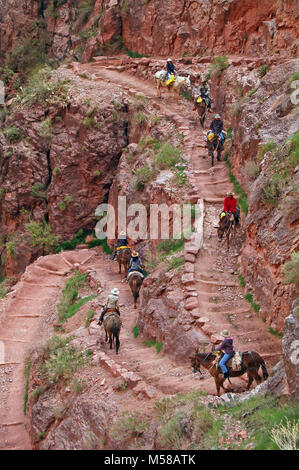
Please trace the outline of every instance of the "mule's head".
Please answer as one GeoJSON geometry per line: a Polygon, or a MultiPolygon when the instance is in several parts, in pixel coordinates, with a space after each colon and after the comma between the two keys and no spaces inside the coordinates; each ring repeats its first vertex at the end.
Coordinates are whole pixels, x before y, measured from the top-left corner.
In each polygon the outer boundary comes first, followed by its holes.
{"type": "Polygon", "coordinates": [[[220,214],[219,223],[219,224],[217,228],[218,239],[221,240],[222,240],[225,231],[227,220],[227,216],[223,217],[222,218],[220,214]]]}

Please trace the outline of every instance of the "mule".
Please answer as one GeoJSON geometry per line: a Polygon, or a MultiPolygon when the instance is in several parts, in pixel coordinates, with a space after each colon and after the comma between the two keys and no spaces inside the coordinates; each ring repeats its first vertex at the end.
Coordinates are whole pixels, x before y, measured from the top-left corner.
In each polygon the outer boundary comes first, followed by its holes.
{"type": "Polygon", "coordinates": [[[129,273],[129,277],[128,280],[129,286],[130,286],[134,301],[134,307],[136,310],[137,306],[137,301],[139,296],[139,292],[144,278],[140,272],[136,271],[132,271],[132,273],[129,273]]]}
{"type": "Polygon", "coordinates": [[[214,166],[214,152],[216,152],[217,157],[217,161],[221,161],[221,153],[223,150],[223,146],[220,135],[216,133],[213,134],[215,134],[212,140],[207,139],[208,155],[211,156],[211,166],[214,166]]]}
{"type": "MultiPolygon", "coordinates": [[[[257,353],[252,351],[247,351],[242,353],[241,370],[234,370],[230,367],[229,360],[226,365],[229,371],[230,377],[238,377],[247,373],[248,379],[247,389],[248,391],[254,379],[256,381],[257,385],[261,383],[262,379],[258,373],[260,366],[262,369],[263,378],[265,381],[268,377],[268,374],[265,363],[261,356],[257,353]]],[[[200,366],[205,367],[213,378],[214,378],[217,392],[217,395],[220,396],[220,390],[222,386],[225,393],[230,391],[223,386],[225,379],[221,369],[219,367],[215,362],[216,356],[215,352],[207,353],[209,354],[196,352],[194,356],[190,358],[192,362],[193,372],[197,371],[201,373],[200,366]]]]}
{"type": "Polygon", "coordinates": [[[123,248],[120,250],[118,250],[117,255],[117,261],[119,265],[119,274],[121,274],[121,270],[122,264],[124,267],[125,275],[127,275],[129,267],[129,263],[131,258],[131,252],[130,248],[123,248]]]}
{"type": "Polygon", "coordinates": [[[105,331],[105,341],[107,342],[109,336],[109,341],[110,349],[112,349],[112,345],[114,342],[114,338],[115,340],[116,350],[116,354],[118,354],[120,343],[119,339],[121,326],[120,316],[118,314],[115,310],[109,310],[105,315],[103,320],[103,324],[105,331]]]}
{"type": "Polygon", "coordinates": [[[204,124],[206,117],[206,116],[208,109],[207,105],[203,99],[201,103],[196,103],[194,107],[194,111],[196,109],[197,112],[199,116],[202,128],[204,128],[204,124]]]}
{"type": "Polygon", "coordinates": [[[160,99],[161,97],[161,87],[167,87],[170,93],[171,93],[176,97],[176,101],[178,102],[180,91],[183,86],[185,86],[189,89],[191,90],[191,87],[190,76],[187,77],[179,76],[174,77],[176,78],[174,82],[168,86],[166,84],[167,76],[167,72],[163,70],[161,70],[155,73],[155,79],[157,90],[157,95],[160,99]]]}
{"type": "Polygon", "coordinates": [[[237,226],[235,220],[234,216],[231,212],[227,212],[225,217],[219,219],[219,224],[217,228],[218,239],[221,241],[223,238],[224,234],[226,235],[227,245],[227,250],[229,250],[230,246],[230,241],[232,238],[235,239],[237,226]]]}

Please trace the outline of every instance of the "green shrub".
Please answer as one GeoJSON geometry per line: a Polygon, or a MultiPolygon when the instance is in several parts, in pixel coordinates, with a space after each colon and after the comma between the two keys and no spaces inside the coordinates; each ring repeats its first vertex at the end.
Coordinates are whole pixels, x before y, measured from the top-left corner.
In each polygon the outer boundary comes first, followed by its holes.
{"type": "Polygon", "coordinates": [[[131,413],[128,411],[123,411],[121,418],[117,422],[111,429],[111,433],[112,437],[123,442],[133,439],[133,438],[138,439],[148,427],[148,423],[141,414],[137,412],[131,413]]]}
{"type": "Polygon", "coordinates": [[[158,342],[155,340],[148,339],[143,342],[144,346],[151,347],[155,347],[158,354],[162,350],[163,346],[163,344],[162,342],[158,342]]]}
{"type": "Polygon", "coordinates": [[[185,418],[186,416],[184,412],[178,412],[163,425],[158,429],[158,435],[157,440],[160,445],[164,449],[180,449],[182,445],[183,434],[184,432],[185,418]]]}
{"type": "Polygon", "coordinates": [[[50,37],[45,27],[38,28],[37,35],[33,36],[33,32],[31,37],[30,34],[25,32],[11,54],[9,54],[7,64],[9,68],[18,73],[27,73],[39,65],[50,62],[47,52],[51,42],[50,37]]]}
{"type": "Polygon", "coordinates": [[[142,125],[147,119],[146,115],[142,112],[135,112],[133,115],[133,121],[134,125],[138,126],[142,126],[142,125]]]}
{"type": "Polygon", "coordinates": [[[275,149],[276,148],[276,144],[272,141],[268,141],[270,142],[261,145],[259,149],[258,156],[261,160],[262,160],[265,154],[266,153],[275,149]]]}
{"type": "Polygon", "coordinates": [[[222,55],[224,56],[219,56],[215,57],[213,62],[209,68],[206,79],[207,78],[208,80],[211,76],[212,75],[216,75],[214,76],[219,77],[223,72],[225,70],[229,67],[229,63],[227,57],[228,56],[222,55]]]}
{"type": "Polygon", "coordinates": [[[137,325],[136,323],[132,329],[132,331],[134,338],[137,338],[138,334],[139,336],[140,330],[140,329],[137,325]]]}
{"type": "Polygon", "coordinates": [[[27,86],[21,90],[18,96],[18,102],[26,106],[30,106],[34,104],[39,104],[45,107],[49,106],[56,106],[61,105],[65,108],[68,104],[70,99],[68,95],[68,85],[70,81],[58,79],[51,80],[51,69],[46,66],[32,73],[29,77],[27,86]]]}
{"type": "Polygon", "coordinates": [[[79,28],[84,24],[86,23],[92,13],[94,9],[95,0],[87,0],[80,3],[77,12],[78,10],[78,15],[77,24],[79,28]]]}
{"type": "Polygon", "coordinates": [[[63,323],[64,322],[78,311],[82,305],[94,297],[87,297],[74,304],[78,297],[78,289],[84,287],[87,278],[86,274],[81,273],[78,271],[74,271],[74,275],[67,281],[65,286],[62,292],[62,295],[57,307],[57,314],[59,322],[63,323]]]}
{"type": "Polygon", "coordinates": [[[165,254],[166,256],[174,252],[182,250],[184,245],[184,236],[183,236],[179,239],[171,239],[160,242],[157,246],[157,251],[162,254],[162,258],[165,254]]]}
{"type": "Polygon", "coordinates": [[[52,137],[52,132],[53,132],[51,119],[49,118],[46,119],[46,120],[42,122],[41,127],[40,125],[39,133],[41,137],[50,140],[52,137]]]}
{"type": "Polygon", "coordinates": [[[184,263],[184,257],[175,257],[173,258],[167,262],[167,265],[166,270],[169,271],[173,269],[175,269],[183,265],[184,263]]]}
{"type": "Polygon", "coordinates": [[[293,252],[291,255],[291,260],[283,265],[282,271],[284,277],[285,283],[290,284],[294,284],[299,287],[299,252],[293,252]]]}
{"type": "Polygon", "coordinates": [[[86,315],[85,327],[87,328],[89,327],[92,320],[95,316],[96,315],[96,311],[94,310],[89,310],[87,316],[86,315]]]}
{"type": "Polygon", "coordinates": [[[25,377],[25,384],[24,403],[24,415],[26,415],[27,410],[28,394],[29,388],[29,384],[30,372],[32,365],[30,358],[26,358],[25,363],[24,373],[25,377]]]}
{"type": "Polygon", "coordinates": [[[51,226],[44,220],[40,223],[36,222],[31,222],[26,225],[26,231],[30,234],[31,238],[30,242],[32,246],[38,247],[43,250],[43,254],[48,254],[56,251],[59,243],[60,236],[55,236],[52,232],[51,226]]]}
{"type": "Polygon", "coordinates": [[[160,170],[173,168],[179,162],[181,155],[179,150],[172,145],[168,143],[164,144],[154,159],[154,163],[160,170]]]}
{"type": "Polygon", "coordinates": [[[265,64],[264,64],[260,66],[259,71],[259,75],[261,78],[268,72],[269,68],[269,66],[265,64]]]}
{"type": "Polygon", "coordinates": [[[31,188],[30,195],[31,193],[31,197],[42,200],[46,200],[46,195],[44,191],[46,187],[45,186],[43,183],[35,183],[31,188]]]}
{"type": "Polygon", "coordinates": [[[59,167],[55,167],[53,171],[53,175],[56,176],[58,176],[60,173],[60,168],[59,167]]]}
{"type": "Polygon", "coordinates": [[[245,287],[246,283],[245,278],[240,274],[238,274],[239,284],[240,282],[241,287],[245,287]]]}
{"type": "Polygon", "coordinates": [[[6,136],[10,143],[16,143],[23,139],[23,136],[18,128],[14,125],[14,126],[6,128],[4,131],[6,135],[6,136]]]}
{"type": "Polygon", "coordinates": [[[57,349],[51,353],[49,357],[45,362],[44,369],[47,375],[48,379],[50,383],[56,383],[60,380],[68,381],[73,375],[77,368],[87,363],[89,359],[82,353],[75,348],[68,345],[57,349]]]}
{"type": "Polygon", "coordinates": [[[64,202],[62,201],[61,200],[58,204],[58,206],[61,211],[65,211],[67,207],[66,206],[64,202]]]}
{"type": "Polygon", "coordinates": [[[144,166],[140,168],[136,171],[136,175],[135,188],[139,191],[143,191],[144,188],[147,182],[150,180],[151,176],[151,170],[147,163],[144,166]]]}

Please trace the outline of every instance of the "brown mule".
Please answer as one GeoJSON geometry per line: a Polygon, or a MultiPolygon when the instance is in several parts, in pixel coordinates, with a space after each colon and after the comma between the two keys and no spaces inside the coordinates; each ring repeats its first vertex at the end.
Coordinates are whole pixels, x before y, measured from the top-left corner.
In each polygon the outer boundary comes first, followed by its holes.
{"type": "MultiPolygon", "coordinates": [[[[247,373],[248,379],[247,389],[248,391],[254,379],[258,385],[262,380],[258,372],[259,368],[262,367],[263,379],[267,380],[268,374],[263,358],[257,353],[248,351],[242,353],[242,359],[241,370],[235,371],[228,367],[230,377],[239,377],[246,373],[247,373]]],[[[201,374],[200,366],[202,365],[214,378],[218,396],[220,396],[220,388],[222,387],[226,393],[230,391],[223,386],[225,378],[220,368],[214,363],[216,356],[213,352],[208,354],[196,352],[194,356],[190,358],[192,362],[193,372],[199,371],[201,374]]]]}
{"type": "Polygon", "coordinates": [[[119,273],[121,273],[121,268],[122,264],[124,266],[125,274],[126,275],[127,275],[129,266],[129,264],[131,257],[131,252],[130,248],[123,248],[117,252],[117,261],[119,265],[119,273]]]}
{"type": "Polygon", "coordinates": [[[214,152],[216,152],[217,157],[217,161],[221,161],[221,152],[224,150],[220,135],[215,133],[215,134],[212,140],[207,140],[208,155],[211,157],[211,166],[214,166],[214,152]]]}
{"type": "Polygon", "coordinates": [[[131,272],[128,281],[134,300],[134,308],[136,309],[137,300],[139,296],[139,292],[143,281],[143,277],[139,274],[136,272],[132,272],[132,275],[131,272]]]}
{"type": "Polygon", "coordinates": [[[234,217],[235,216],[231,213],[226,213],[226,217],[220,218],[219,223],[217,230],[219,240],[223,240],[222,239],[225,233],[226,236],[227,244],[227,250],[229,250],[230,244],[230,240],[236,236],[236,225],[234,217]]]}
{"type": "Polygon", "coordinates": [[[207,105],[203,100],[201,103],[196,103],[193,109],[197,111],[198,115],[199,115],[200,121],[202,128],[204,128],[204,124],[208,110],[207,105]]]}
{"type": "Polygon", "coordinates": [[[118,354],[118,351],[120,346],[119,335],[120,335],[121,323],[120,317],[116,311],[111,309],[109,309],[107,313],[105,315],[103,320],[103,324],[105,331],[106,337],[105,335],[105,340],[107,343],[109,335],[109,339],[110,349],[112,349],[112,344],[115,338],[116,350],[116,354],[118,354]]]}

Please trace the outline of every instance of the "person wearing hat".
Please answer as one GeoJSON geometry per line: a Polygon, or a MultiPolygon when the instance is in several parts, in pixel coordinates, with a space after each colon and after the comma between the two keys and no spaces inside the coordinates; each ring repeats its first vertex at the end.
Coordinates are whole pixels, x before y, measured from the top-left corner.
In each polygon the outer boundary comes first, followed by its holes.
{"type": "Polygon", "coordinates": [[[234,196],[234,192],[230,191],[228,193],[227,191],[227,196],[224,200],[224,203],[223,212],[228,213],[226,212],[231,212],[234,216],[235,221],[236,225],[239,225],[240,209],[238,205],[237,200],[234,196]]]}
{"type": "Polygon", "coordinates": [[[142,263],[140,256],[139,258],[139,253],[135,251],[134,250],[131,254],[130,265],[128,272],[128,274],[133,271],[137,271],[143,274],[144,276],[144,267],[142,263]]]}
{"type": "Polygon", "coordinates": [[[223,122],[219,114],[216,114],[210,125],[210,130],[216,134],[220,135],[222,144],[224,143],[224,136],[222,132],[223,130],[223,122]]]}
{"type": "Polygon", "coordinates": [[[225,353],[219,362],[219,365],[224,375],[224,378],[229,378],[229,373],[227,368],[226,367],[226,362],[234,355],[233,340],[230,336],[228,331],[227,330],[223,330],[220,334],[224,339],[220,345],[216,349],[216,351],[222,351],[225,353]]]}
{"type": "Polygon", "coordinates": [[[203,100],[206,104],[207,105],[207,109],[210,110],[212,101],[210,95],[210,87],[209,87],[207,79],[204,79],[203,82],[202,86],[200,88],[200,95],[203,100]]]}
{"type": "Polygon", "coordinates": [[[118,314],[120,317],[119,304],[119,291],[117,288],[113,288],[108,296],[106,303],[102,312],[99,319],[98,325],[102,325],[103,320],[104,316],[109,309],[111,309],[115,310],[118,314]]]}
{"type": "Polygon", "coordinates": [[[168,80],[170,79],[171,75],[175,75],[176,73],[175,67],[171,59],[172,58],[168,58],[166,63],[167,79],[168,80]]]}
{"type": "Polygon", "coordinates": [[[122,247],[120,246],[128,247],[128,241],[126,235],[127,234],[123,231],[121,231],[118,238],[117,242],[114,248],[114,250],[110,257],[111,260],[114,260],[117,252],[117,248],[122,247]]]}

